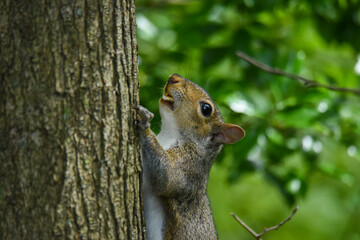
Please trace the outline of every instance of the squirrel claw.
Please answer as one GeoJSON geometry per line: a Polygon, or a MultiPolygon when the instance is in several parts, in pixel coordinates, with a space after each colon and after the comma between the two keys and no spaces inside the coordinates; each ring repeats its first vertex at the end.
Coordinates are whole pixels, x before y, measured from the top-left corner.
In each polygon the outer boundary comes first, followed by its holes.
{"type": "Polygon", "coordinates": [[[142,129],[144,130],[150,127],[150,122],[154,116],[154,114],[149,111],[149,110],[144,107],[140,105],[137,105],[133,107],[139,115],[141,119],[136,121],[138,126],[142,129]]]}

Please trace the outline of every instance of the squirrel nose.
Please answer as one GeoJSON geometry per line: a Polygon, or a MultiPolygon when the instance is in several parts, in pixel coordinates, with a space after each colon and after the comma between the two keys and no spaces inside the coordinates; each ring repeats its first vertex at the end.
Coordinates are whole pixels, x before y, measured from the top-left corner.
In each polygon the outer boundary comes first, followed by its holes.
{"type": "Polygon", "coordinates": [[[174,73],[176,74],[172,74],[169,78],[168,81],[168,85],[172,85],[177,83],[181,81],[182,77],[178,74],[174,73]]]}

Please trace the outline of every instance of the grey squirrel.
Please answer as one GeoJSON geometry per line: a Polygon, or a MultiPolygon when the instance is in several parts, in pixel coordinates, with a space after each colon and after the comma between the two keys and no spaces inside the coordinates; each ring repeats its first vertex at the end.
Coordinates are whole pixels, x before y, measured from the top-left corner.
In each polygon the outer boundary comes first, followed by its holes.
{"type": "Polygon", "coordinates": [[[162,122],[161,130],[157,137],[150,129],[150,122],[154,115],[144,107],[140,106],[134,107],[139,114],[138,127],[140,140],[143,169],[143,193],[146,229],[147,239],[217,239],[217,234],[207,194],[207,187],[209,172],[212,164],[224,144],[233,144],[245,136],[244,130],[236,125],[224,123],[219,111],[207,92],[197,85],[189,80],[184,78],[177,74],[171,74],[164,90],[164,94],[160,100],[159,105],[162,122]]]}

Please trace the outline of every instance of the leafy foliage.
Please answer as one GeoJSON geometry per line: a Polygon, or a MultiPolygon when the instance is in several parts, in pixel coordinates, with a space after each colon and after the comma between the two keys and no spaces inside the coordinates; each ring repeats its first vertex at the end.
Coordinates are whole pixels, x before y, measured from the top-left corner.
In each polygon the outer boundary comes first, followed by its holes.
{"type": "MultiPolygon", "coordinates": [[[[290,206],[300,204],[298,223],[295,217],[289,224],[294,223],[289,230],[294,239],[360,239],[360,201],[360,96],[316,88],[307,88],[297,81],[269,74],[239,59],[235,53],[240,50],[269,65],[322,83],[351,88],[360,88],[360,70],[354,70],[357,63],[360,69],[360,0],[332,0],[324,1],[276,0],[256,1],[252,0],[200,1],[176,0],[172,1],[138,0],[137,5],[138,39],[140,59],[141,102],[156,114],[163,85],[170,74],[176,72],[203,86],[214,99],[226,121],[240,124],[247,132],[246,138],[239,143],[225,148],[211,173],[209,192],[220,237],[227,239],[239,239],[244,230],[235,223],[228,224],[232,219],[227,213],[236,210],[238,215],[255,216],[253,222],[260,228],[277,223],[271,216],[278,216],[280,220],[289,213],[283,203],[277,213],[270,209],[274,206],[268,202],[243,200],[252,196],[267,198],[266,194],[270,194],[268,201],[286,202],[290,206]],[[312,227],[305,223],[317,217],[325,221],[323,225],[316,223],[312,227]],[[326,233],[318,229],[328,229],[327,223],[338,226],[326,233]],[[254,183],[254,188],[246,191],[244,185],[254,183]],[[237,206],[236,201],[246,204],[246,208],[237,206]],[[315,204],[319,204],[327,211],[320,211],[315,204]],[[347,205],[339,209],[335,204],[347,205]],[[260,217],[267,215],[270,220],[260,217]],[[328,218],[335,218],[332,223],[328,218]],[[323,197],[329,195],[330,200],[323,197]],[[302,214],[302,204],[305,208],[302,214]]],[[[269,234],[269,239],[290,239],[283,229],[277,233],[269,234]]],[[[159,114],[156,115],[154,128],[160,130],[159,114]]]]}

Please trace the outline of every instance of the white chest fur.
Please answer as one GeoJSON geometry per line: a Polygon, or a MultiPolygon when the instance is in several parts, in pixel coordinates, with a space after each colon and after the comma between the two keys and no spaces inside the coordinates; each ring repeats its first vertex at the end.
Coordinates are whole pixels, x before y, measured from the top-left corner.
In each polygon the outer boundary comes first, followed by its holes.
{"type": "MultiPolygon", "coordinates": [[[[147,236],[147,239],[152,240],[163,240],[163,233],[162,231],[165,219],[164,210],[160,200],[153,192],[150,184],[148,181],[145,173],[143,177],[143,191],[144,207],[147,236]]],[[[168,149],[177,142],[178,134],[176,125],[175,120],[171,115],[166,114],[162,114],[162,127],[161,131],[157,137],[159,142],[164,150],[168,149]]]]}
{"type": "Polygon", "coordinates": [[[152,240],[163,239],[162,235],[162,231],[164,220],[164,211],[159,198],[152,193],[151,188],[147,188],[143,188],[144,206],[145,217],[146,227],[146,231],[147,239],[152,240]]]}
{"type": "Polygon", "coordinates": [[[164,110],[160,110],[161,114],[162,120],[161,130],[157,137],[159,142],[165,151],[166,150],[170,148],[170,147],[176,143],[179,138],[178,127],[177,129],[176,119],[170,114],[164,110]]]}

